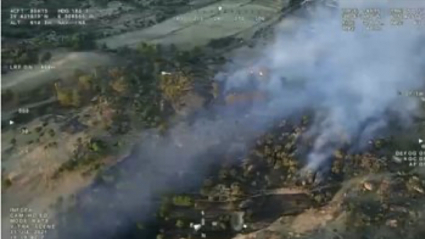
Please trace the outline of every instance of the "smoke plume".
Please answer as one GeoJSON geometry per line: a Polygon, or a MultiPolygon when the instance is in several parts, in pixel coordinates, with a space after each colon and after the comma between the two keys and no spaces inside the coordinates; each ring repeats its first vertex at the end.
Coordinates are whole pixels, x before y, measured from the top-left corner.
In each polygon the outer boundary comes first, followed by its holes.
{"type": "MultiPolygon", "coordinates": [[[[81,205],[75,214],[75,218],[85,218],[84,230],[73,228],[77,220],[70,219],[60,238],[88,238],[99,237],[106,238],[132,228],[136,219],[143,213],[151,215],[148,209],[155,194],[177,186],[178,182],[176,175],[180,172],[190,172],[200,179],[203,169],[194,169],[193,165],[208,165],[209,161],[217,160],[211,152],[218,150],[230,150],[232,143],[242,140],[241,147],[235,147],[235,151],[243,151],[243,142],[255,138],[258,133],[267,129],[268,123],[307,109],[312,109],[316,112],[311,129],[307,133],[315,136],[313,148],[309,154],[307,168],[317,169],[329,158],[332,153],[346,141],[360,146],[379,130],[387,126],[389,115],[395,115],[403,122],[408,123],[417,106],[415,100],[399,96],[398,92],[421,88],[423,81],[423,73],[424,51],[421,47],[423,32],[411,23],[406,23],[402,26],[389,26],[388,14],[391,3],[381,5],[376,1],[373,1],[382,8],[382,20],[385,24],[381,31],[372,32],[366,30],[357,20],[357,29],[352,32],[342,31],[341,9],[327,10],[319,7],[304,16],[284,18],[276,27],[274,40],[269,45],[256,48],[257,56],[249,63],[249,67],[240,67],[245,63],[242,57],[235,56],[234,63],[227,66],[227,71],[232,74],[218,74],[216,79],[224,81],[226,92],[251,87],[267,92],[269,99],[266,103],[260,103],[242,115],[236,111],[223,113],[221,108],[219,119],[213,118],[196,119],[192,125],[178,124],[168,132],[168,136],[156,137],[152,135],[144,137],[133,154],[118,167],[128,169],[119,180],[125,189],[116,189],[112,186],[95,185],[80,196],[81,202],[88,201],[87,206],[81,205]],[[251,86],[251,69],[261,69],[267,67],[267,79],[251,86]]],[[[363,1],[352,0],[358,5],[352,7],[364,8],[363,1]]]]}
{"type": "MultiPolygon", "coordinates": [[[[260,87],[273,96],[267,107],[260,109],[272,118],[278,118],[302,109],[314,109],[317,113],[312,127],[308,133],[317,136],[312,151],[308,157],[308,168],[317,169],[326,161],[336,148],[342,145],[345,140],[361,148],[377,131],[386,127],[389,119],[389,114],[398,118],[407,124],[416,107],[416,100],[401,97],[398,93],[417,89],[422,86],[424,77],[423,66],[424,61],[423,36],[423,29],[414,25],[413,20],[406,20],[403,26],[390,26],[391,8],[399,6],[400,1],[373,1],[373,5],[365,3],[371,1],[340,1],[340,8],[331,10],[325,7],[317,7],[309,12],[304,12],[309,17],[302,19],[290,18],[284,19],[276,29],[274,42],[265,49],[252,67],[257,69],[267,65],[270,80],[262,83],[260,87]],[[356,28],[353,32],[342,30],[342,11],[344,7],[357,8],[360,14],[366,9],[374,7],[380,10],[382,30],[370,31],[363,25],[361,20],[356,20],[356,28]],[[291,30],[288,24],[296,24],[291,30]]],[[[241,69],[231,69],[235,72],[228,77],[226,84],[229,91],[247,84],[249,69],[241,69]]],[[[420,2],[410,2],[403,7],[420,7],[420,2]]]]}

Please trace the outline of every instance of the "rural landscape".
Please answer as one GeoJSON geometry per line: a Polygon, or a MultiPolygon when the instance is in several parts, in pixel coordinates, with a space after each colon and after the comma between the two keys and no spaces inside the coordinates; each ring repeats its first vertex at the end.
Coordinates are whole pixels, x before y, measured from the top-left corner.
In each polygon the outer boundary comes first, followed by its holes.
{"type": "MultiPolygon", "coordinates": [[[[425,111],[424,84],[425,48],[423,31],[407,26],[375,32],[343,32],[341,14],[344,8],[399,7],[397,0],[379,1],[370,6],[365,1],[341,0],[118,0],[7,0],[2,3],[2,102],[1,176],[2,184],[2,237],[14,239],[34,238],[57,239],[79,238],[136,239],[196,239],[286,239],[293,238],[316,239],[423,239],[425,234],[425,143],[425,111]],[[37,238],[10,220],[13,208],[25,208],[48,215],[48,225],[37,238]],[[11,9],[48,9],[51,25],[11,24],[11,9]],[[58,9],[83,9],[85,24],[59,24],[58,9]]],[[[406,8],[425,7],[413,1],[405,4],[406,8]]]]}

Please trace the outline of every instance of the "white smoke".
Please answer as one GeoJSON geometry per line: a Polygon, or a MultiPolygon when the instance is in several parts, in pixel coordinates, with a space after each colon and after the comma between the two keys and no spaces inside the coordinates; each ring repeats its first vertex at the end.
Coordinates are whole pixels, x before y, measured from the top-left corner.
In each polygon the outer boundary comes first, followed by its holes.
{"type": "MultiPolygon", "coordinates": [[[[265,66],[269,68],[270,80],[261,86],[274,96],[266,108],[261,108],[272,118],[281,117],[297,110],[312,108],[322,113],[315,120],[310,133],[316,135],[316,140],[309,156],[309,168],[317,169],[332,153],[337,147],[342,145],[342,134],[349,140],[359,139],[359,142],[350,142],[361,146],[378,130],[386,127],[389,111],[408,124],[409,117],[416,110],[416,100],[400,97],[397,92],[417,89],[422,86],[424,77],[423,67],[425,53],[423,49],[423,29],[414,25],[411,20],[400,26],[390,26],[390,11],[392,6],[399,6],[400,1],[374,1],[373,5],[368,5],[363,1],[349,1],[348,7],[357,7],[360,13],[372,6],[380,10],[383,25],[381,31],[368,31],[360,19],[356,21],[356,30],[352,32],[342,30],[342,7],[332,13],[324,7],[315,9],[307,20],[299,21],[294,31],[286,31],[288,23],[297,22],[295,19],[284,19],[276,29],[274,42],[264,50],[253,67],[265,66]],[[282,84],[283,77],[294,83],[298,87],[292,87],[288,84],[282,84]]],[[[236,88],[246,83],[247,69],[242,68],[235,71],[228,79],[227,88],[236,88]]],[[[421,2],[409,2],[408,8],[420,7],[421,2]]],[[[344,7],[345,1],[340,5],[344,7]]]]}
{"type": "MultiPolygon", "coordinates": [[[[360,144],[374,135],[376,131],[386,126],[389,112],[398,116],[406,124],[417,108],[415,101],[398,95],[399,91],[413,90],[421,87],[423,82],[424,51],[420,47],[423,32],[411,24],[400,27],[384,26],[381,32],[368,32],[358,24],[358,29],[353,32],[342,32],[340,13],[333,15],[320,8],[307,20],[300,20],[286,18],[275,28],[276,36],[272,44],[261,50],[261,54],[248,68],[232,65],[228,66],[232,74],[226,76],[226,89],[245,87],[249,82],[251,69],[270,68],[265,73],[270,79],[257,86],[262,90],[267,91],[271,97],[270,101],[252,109],[247,116],[225,109],[218,118],[196,118],[191,125],[178,124],[169,130],[168,135],[161,137],[145,137],[135,153],[118,168],[128,169],[119,182],[126,184],[126,189],[121,191],[103,185],[93,186],[97,191],[80,197],[94,197],[97,204],[81,208],[76,215],[77,220],[81,217],[80,212],[84,212],[85,230],[79,229],[66,222],[62,238],[81,238],[106,237],[120,232],[132,226],[132,222],[142,214],[148,215],[148,210],[141,210],[151,207],[152,197],[176,186],[178,182],[176,172],[195,172],[192,182],[202,175],[202,170],[194,169],[200,165],[208,166],[208,161],[221,160],[208,153],[217,149],[226,150],[241,137],[244,142],[254,139],[265,130],[269,122],[309,109],[317,111],[312,127],[308,133],[315,136],[313,148],[308,157],[308,168],[316,169],[321,166],[342,143],[342,138],[360,144]],[[299,22],[290,32],[285,26],[293,22],[299,22]],[[113,210],[108,206],[118,200],[113,210]],[[123,226],[119,228],[115,225],[118,220],[123,226]],[[285,78],[291,83],[283,83],[281,78],[285,78]],[[106,215],[97,215],[102,211],[106,215]]],[[[362,2],[357,0],[349,0],[350,4],[362,2]]],[[[244,61],[243,56],[233,62],[244,61]]],[[[383,5],[388,11],[391,5],[383,5]]]]}

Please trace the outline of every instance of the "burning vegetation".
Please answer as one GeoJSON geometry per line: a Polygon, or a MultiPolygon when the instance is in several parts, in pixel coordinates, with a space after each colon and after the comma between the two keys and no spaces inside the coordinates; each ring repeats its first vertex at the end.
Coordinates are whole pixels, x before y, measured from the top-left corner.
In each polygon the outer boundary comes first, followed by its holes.
{"type": "Polygon", "coordinates": [[[260,137],[247,155],[241,160],[223,161],[221,165],[211,172],[197,192],[173,195],[167,197],[162,201],[158,215],[160,231],[157,238],[202,238],[206,235],[212,238],[231,238],[239,234],[240,238],[251,238],[254,234],[262,238],[308,238],[330,233],[339,238],[360,238],[365,235],[374,236],[383,235],[402,235],[414,239],[421,233],[418,226],[425,222],[418,210],[423,210],[421,204],[425,198],[424,188],[425,178],[414,169],[407,167],[405,163],[397,164],[389,160],[385,151],[389,149],[390,141],[379,147],[373,146],[367,151],[360,154],[351,154],[342,149],[333,153],[331,165],[321,173],[298,174],[303,168],[303,147],[309,147],[302,143],[301,135],[309,126],[302,122],[292,123],[283,120],[267,133],[260,137]],[[233,217],[241,213],[241,225],[235,229],[233,217]],[[186,203],[175,203],[177,199],[186,203]],[[268,225],[274,221],[273,227],[268,225]]]}

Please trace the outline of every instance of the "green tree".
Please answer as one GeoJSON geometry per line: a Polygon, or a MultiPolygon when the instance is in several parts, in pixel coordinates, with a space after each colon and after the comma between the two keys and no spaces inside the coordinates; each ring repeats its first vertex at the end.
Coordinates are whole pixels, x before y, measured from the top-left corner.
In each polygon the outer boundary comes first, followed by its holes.
{"type": "Polygon", "coordinates": [[[71,96],[72,102],[72,106],[77,107],[79,107],[81,104],[81,97],[79,93],[78,89],[73,89],[75,90],[72,90],[71,96]]]}
{"type": "Polygon", "coordinates": [[[176,227],[181,228],[185,227],[184,226],[184,222],[180,219],[176,221],[176,227]]]}
{"type": "Polygon", "coordinates": [[[176,206],[192,206],[193,204],[193,203],[192,199],[188,196],[176,196],[174,197],[173,198],[173,204],[176,206]]]}
{"type": "Polygon", "coordinates": [[[193,48],[192,51],[192,56],[195,57],[201,57],[203,54],[203,50],[198,46],[197,46],[193,48]]]}
{"type": "Polygon", "coordinates": [[[144,56],[150,58],[154,58],[157,54],[157,50],[155,45],[153,45],[143,42],[141,42],[138,46],[137,48],[138,52],[142,54],[144,56]]]}
{"type": "Polygon", "coordinates": [[[43,63],[44,63],[50,60],[52,56],[53,55],[49,52],[45,52],[41,57],[40,62],[43,63]]]}
{"type": "Polygon", "coordinates": [[[164,13],[157,13],[159,14],[155,16],[156,23],[157,21],[158,23],[163,21],[166,20],[167,17],[166,17],[164,13]]]}
{"type": "Polygon", "coordinates": [[[90,143],[89,147],[92,151],[97,152],[101,152],[105,147],[104,143],[102,141],[98,140],[92,140],[90,143]]]}
{"type": "Polygon", "coordinates": [[[12,187],[12,181],[8,178],[4,180],[3,181],[3,187],[6,189],[10,187],[11,185],[12,187]]]}
{"type": "Polygon", "coordinates": [[[123,93],[127,91],[128,87],[128,83],[125,77],[123,76],[119,78],[114,80],[110,83],[112,89],[117,92],[119,93],[123,93]]]}
{"type": "Polygon", "coordinates": [[[83,75],[78,78],[78,83],[81,89],[86,90],[90,90],[92,88],[93,80],[93,76],[91,75],[83,75]]]}
{"type": "Polygon", "coordinates": [[[303,1],[304,0],[290,0],[289,5],[291,7],[297,6],[301,4],[303,1]]]}
{"type": "Polygon", "coordinates": [[[161,204],[159,210],[159,216],[162,218],[166,218],[168,215],[170,211],[170,201],[167,197],[163,197],[161,201],[161,204]]]}
{"type": "Polygon", "coordinates": [[[67,44],[70,47],[74,50],[79,50],[90,49],[95,47],[95,44],[93,36],[91,34],[83,33],[77,33],[73,35],[68,39],[67,44]]]}
{"type": "Polygon", "coordinates": [[[2,101],[6,103],[11,101],[15,98],[15,94],[14,93],[11,89],[6,89],[8,90],[3,91],[1,95],[2,101]]]}
{"type": "Polygon", "coordinates": [[[10,142],[12,145],[16,145],[16,141],[17,142],[15,138],[12,138],[10,142]]]}

